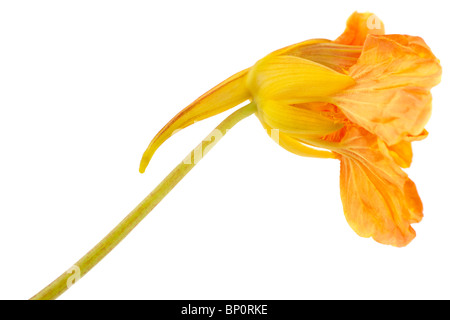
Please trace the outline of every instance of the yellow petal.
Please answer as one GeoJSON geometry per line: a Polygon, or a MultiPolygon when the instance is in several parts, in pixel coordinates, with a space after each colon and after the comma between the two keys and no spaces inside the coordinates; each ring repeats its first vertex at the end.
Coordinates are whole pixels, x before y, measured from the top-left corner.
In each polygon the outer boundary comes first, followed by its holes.
{"type": "Polygon", "coordinates": [[[282,132],[290,134],[303,135],[310,135],[323,136],[338,130],[342,128],[343,124],[332,120],[322,115],[318,112],[312,111],[302,107],[302,105],[290,105],[280,101],[268,100],[262,100],[258,105],[258,113],[265,123],[272,128],[278,129],[282,132]]]}
{"type": "Polygon", "coordinates": [[[305,157],[322,158],[333,159],[337,157],[331,152],[317,149],[310,147],[306,145],[300,140],[294,137],[292,137],[286,134],[280,133],[279,138],[279,142],[278,140],[279,145],[288,151],[297,155],[305,157]]]}
{"type": "Polygon", "coordinates": [[[260,119],[263,126],[266,130],[269,135],[275,142],[288,151],[297,155],[305,157],[324,158],[335,158],[335,155],[329,151],[321,150],[308,146],[304,143],[295,137],[289,135],[279,131],[278,129],[274,129],[267,125],[264,121],[260,119]]]}
{"type": "Polygon", "coordinates": [[[353,79],[349,76],[335,71],[327,67],[312,61],[292,56],[268,56],[255,64],[249,72],[247,85],[257,101],[257,103],[263,99],[274,100],[281,100],[290,104],[315,101],[327,101],[329,96],[346,88],[354,84],[353,79]]]}
{"type": "Polygon", "coordinates": [[[248,68],[232,76],[207,92],[181,111],[164,126],[152,140],[142,157],[139,171],[143,173],[156,150],[173,134],[177,131],[186,127],[196,122],[218,114],[236,106],[241,103],[250,98],[250,94],[246,86],[246,79],[248,68]]]}

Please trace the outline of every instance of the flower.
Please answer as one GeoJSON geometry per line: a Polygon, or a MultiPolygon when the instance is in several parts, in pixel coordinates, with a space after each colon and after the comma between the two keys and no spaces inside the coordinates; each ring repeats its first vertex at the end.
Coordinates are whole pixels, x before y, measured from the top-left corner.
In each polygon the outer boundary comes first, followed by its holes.
{"type": "Polygon", "coordinates": [[[277,129],[277,143],[287,150],[302,156],[339,159],[341,163],[340,186],[344,213],[349,224],[357,234],[363,237],[371,237],[378,242],[399,247],[407,245],[416,235],[410,224],[420,222],[423,216],[423,207],[415,185],[402,169],[410,166],[412,159],[411,142],[423,139],[429,134],[424,128],[431,114],[431,88],[439,83],[441,74],[439,61],[421,38],[407,35],[384,34],[384,24],[374,14],[354,12],[349,18],[344,33],[335,40],[316,39],[303,42],[278,50],[257,61],[255,65],[232,76],[203,95],[175,116],[153,139],[142,158],[140,172],[144,171],[157,148],[175,132],[194,123],[227,110],[247,100],[251,100],[257,107],[256,115],[267,130],[277,129]]]}

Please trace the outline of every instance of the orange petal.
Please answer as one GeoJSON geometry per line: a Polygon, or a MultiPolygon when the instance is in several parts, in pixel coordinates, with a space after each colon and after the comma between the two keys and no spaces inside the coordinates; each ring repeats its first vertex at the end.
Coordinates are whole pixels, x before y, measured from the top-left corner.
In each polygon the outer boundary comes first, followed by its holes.
{"type": "Polygon", "coordinates": [[[404,140],[421,136],[431,113],[431,99],[430,88],[440,83],[441,69],[439,62],[421,38],[401,35],[393,35],[379,36],[369,35],[357,64],[350,68],[349,75],[356,81],[355,85],[335,95],[333,101],[344,113],[350,121],[354,122],[382,138],[389,146],[404,140]]]}
{"type": "Polygon", "coordinates": [[[408,142],[419,141],[420,141],[426,138],[428,135],[429,134],[427,130],[425,128],[419,135],[413,136],[409,135],[405,136],[403,140],[408,142]]]}
{"type": "Polygon", "coordinates": [[[428,135],[428,131],[424,130],[420,135],[413,137],[407,137],[402,141],[396,144],[389,146],[386,145],[383,141],[379,140],[379,147],[382,152],[387,156],[392,158],[400,167],[405,168],[409,168],[411,164],[413,156],[412,144],[411,142],[420,140],[425,139],[428,135]]]}
{"type": "Polygon", "coordinates": [[[193,124],[194,122],[202,120],[218,114],[236,106],[241,103],[250,98],[250,94],[246,86],[246,79],[248,68],[234,75],[213,88],[201,96],[188,106],[181,111],[164,126],[153,139],[142,157],[139,171],[143,174],[154,153],[160,146],[164,142],[173,134],[177,131],[193,124]]]}
{"type": "Polygon", "coordinates": [[[411,164],[413,155],[411,142],[407,141],[401,141],[401,142],[391,146],[387,146],[383,141],[379,141],[379,147],[385,156],[390,157],[394,160],[396,164],[403,168],[409,168],[411,164]]]}
{"type": "Polygon", "coordinates": [[[415,185],[390,157],[386,157],[378,148],[378,141],[377,137],[360,128],[349,129],[347,136],[342,141],[343,146],[341,152],[341,196],[345,215],[348,222],[358,235],[365,237],[371,237],[378,242],[399,247],[407,245],[415,236],[415,232],[410,224],[419,222],[422,218],[423,207],[415,185]]]}
{"type": "Polygon", "coordinates": [[[384,25],[380,19],[375,15],[371,13],[362,13],[354,12],[347,21],[347,25],[346,29],[342,35],[337,38],[334,42],[337,43],[351,45],[363,45],[366,39],[367,35],[371,34],[376,35],[384,35],[384,25]]]}

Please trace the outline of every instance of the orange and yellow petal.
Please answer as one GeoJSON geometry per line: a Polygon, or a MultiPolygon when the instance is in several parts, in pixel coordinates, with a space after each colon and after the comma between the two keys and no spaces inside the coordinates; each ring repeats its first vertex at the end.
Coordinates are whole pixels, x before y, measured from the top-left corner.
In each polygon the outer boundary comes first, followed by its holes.
{"type": "Polygon", "coordinates": [[[368,35],[361,55],[356,64],[350,68],[349,75],[356,81],[355,85],[336,94],[332,100],[344,113],[350,120],[377,135],[389,145],[396,144],[403,140],[419,139],[423,134],[425,125],[431,114],[431,98],[430,89],[439,83],[442,71],[439,62],[425,43],[421,38],[402,35],[392,35],[380,36],[368,35]]]}
{"type": "Polygon", "coordinates": [[[363,129],[354,127],[350,129],[341,143],[343,149],[339,152],[341,156],[341,176],[340,180],[342,201],[346,218],[349,224],[357,234],[363,237],[371,237],[378,242],[399,247],[406,246],[416,235],[410,224],[420,222],[423,216],[423,209],[421,200],[417,192],[415,185],[390,157],[388,157],[379,150],[379,139],[363,129]]]}
{"type": "Polygon", "coordinates": [[[248,68],[236,74],[224,81],[201,96],[188,106],[181,111],[164,126],[153,139],[144,153],[140,165],[140,172],[143,173],[156,150],[173,134],[179,130],[189,126],[195,122],[211,117],[234,107],[243,102],[251,97],[246,85],[246,79],[248,68]]]}
{"type": "Polygon", "coordinates": [[[281,55],[288,55],[310,60],[342,73],[348,73],[349,68],[357,62],[362,50],[362,46],[340,44],[327,40],[316,41],[310,40],[287,48],[283,51],[278,53],[281,55]]]}
{"type": "Polygon", "coordinates": [[[371,34],[374,35],[383,35],[385,31],[383,22],[375,15],[371,13],[361,13],[355,12],[347,19],[347,25],[345,30],[334,42],[336,43],[350,45],[357,45],[362,46],[365,41],[367,36],[371,34]]]}

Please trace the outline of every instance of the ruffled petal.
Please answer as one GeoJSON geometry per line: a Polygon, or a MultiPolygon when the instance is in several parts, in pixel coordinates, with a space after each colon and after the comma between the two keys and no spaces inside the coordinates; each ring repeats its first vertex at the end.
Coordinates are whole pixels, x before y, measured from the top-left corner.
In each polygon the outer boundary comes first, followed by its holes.
{"type": "Polygon", "coordinates": [[[347,21],[347,26],[343,34],[338,37],[334,42],[337,43],[351,45],[363,45],[365,41],[367,36],[371,34],[376,35],[383,35],[385,31],[383,22],[375,15],[371,13],[362,13],[354,12],[347,21]]]}
{"type": "Polygon", "coordinates": [[[201,96],[188,106],[181,111],[164,126],[152,140],[142,157],[139,171],[143,173],[156,150],[173,134],[179,130],[189,126],[195,122],[211,117],[234,107],[243,102],[251,97],[246,85],[246,79],[248,68],[236,74],[224,81],[201,96]]]}
{"type": "Polygon", "coordinates": [[[354,127],[349,130],[347,134],[341,142],[342,148],[339,152],[341,156],[341,196],[345,215],[348,222],[358,235],[365,237],[371,237],[378,242],[399,247],[407,245],[415,236],[415,232],[410,224],[420,222],[423,216],[423,210],[422,203],[416,189],[415,185],[390,157],[388,157],[379,150],[379,142],[378,138],[361,128],[354,127]]]}
{"type": "Polygon", "coordinates": [[[349,75],[356,81],[355,85],[335,95],[332,100],[344,113],[350,120],[382,138],[389,146],[406,139],[410,140],[421,136],[431,113],[431,99],[430,88],[439,83],[441,75],[441,67],[439,62],[421,38],[401,35],[393,35],[379,36],[369,35],[357,64],[350,68],[349,75]]]}

